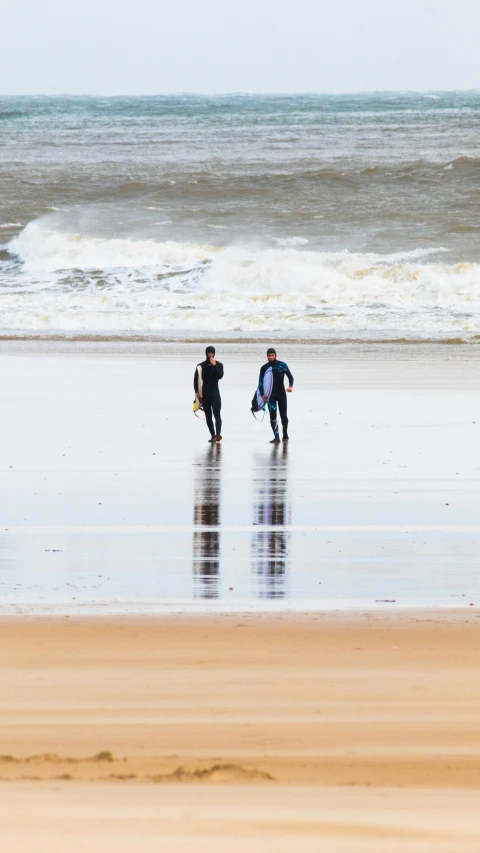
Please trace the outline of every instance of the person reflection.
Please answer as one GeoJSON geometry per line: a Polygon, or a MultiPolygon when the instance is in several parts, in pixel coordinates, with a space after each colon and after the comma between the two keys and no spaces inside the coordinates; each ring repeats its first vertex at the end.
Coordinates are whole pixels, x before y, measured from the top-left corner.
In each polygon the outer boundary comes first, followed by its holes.
{"type": "Polygon", "coordinates": [[[258,597],[269,598],[281,598],[285,596],[285,579],[287,564],[289,536],[284,527],[291,524],[291,514],[288,498],[288,472],[287,467],[288,453],[286,444],[281,445],[275,444],[267,456],[257,456],[254,465],[253,487],[254,491],[253,514],[253,524],[275,529],[253,531],[251,557],[252,570],[258,578],[258,597]]]}
{"type": "Polygon", "coordinates": [[[197,466],[194,487],[194,514],[193,523],[196,528],[200,527],[217,528],[213,530],[193,530],[193,557],[192,564],[193,576],[194,596],[202,598],[217,598],[219,594],[220,546],[220,533],[219,529],[220,519],[221,479],[221,447],[218,443],[209,447],[203,460],[197,466]]]}

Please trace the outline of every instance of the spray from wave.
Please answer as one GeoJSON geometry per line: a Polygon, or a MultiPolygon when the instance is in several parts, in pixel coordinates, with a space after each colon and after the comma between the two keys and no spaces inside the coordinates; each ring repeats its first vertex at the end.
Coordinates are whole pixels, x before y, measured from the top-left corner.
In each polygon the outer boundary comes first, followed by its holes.
{"type": "Polygon", "coordinates": [[[472,263],[449,265],[443,262],[445,249],[422,249],[389,255],[310,251],[294,241],[275,249],[223,248],[170,241],[108,239],[58,231],[41,221],[31,223],[9,243],[10,255],[16,257],[21,270],[2,287],[3,329],[79,332],[141,332],[183,331],[251,332],[265,330],[336,337],[360,335],[470,338],[480,332],[480,265],[472,263]]]}
{"type": "Polygon", "coordinates": [[[23,261],[25,272],[33,274],[75,269],[93,270],[97,269],[129,269],[142,268],[190,266],[202,260],[199,256],[199,247],[172,242],[160,243],[153,240],[107,239],[88,236],[49,229],[37,222],[32,222],[19,235],[10,242],[10,250],[23,261]]]}

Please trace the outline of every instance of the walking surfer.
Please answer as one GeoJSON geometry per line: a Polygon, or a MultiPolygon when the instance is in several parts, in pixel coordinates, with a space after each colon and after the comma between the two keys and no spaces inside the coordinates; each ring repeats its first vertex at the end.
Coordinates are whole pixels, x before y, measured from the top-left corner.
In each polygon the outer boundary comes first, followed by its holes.
{"type": "Polygon", "coordinates": [[[194,376],[194,387],[195,393],[205,413],[207,425],[211,435],[211,442],[218,442],[222,440],[221,429],[222,425],[221,416],[221,399],[218,384],[219,380],[223,377],[224,371],[223,364],[215,360],[215,347],[209,346],[205,350],[206,360],[197,365],[194,376]],[[213,424],[213,417],[215,420],[215,430],[213,424]]]}
{"type": "Polygon", "coordinates": [[[275,349],[271,347],[267,351],[268,362],[261,367],[258,387],[258,391],[264,401],[268,406],[270,414],[270,421],[274,436],[272,443],[279,443],[280,439],[278,426],[277,411],[277,403],[282,423],[283,433],[283,442],[289,441],[288,431],[287,400],[284,382],[285,375],[287,376],[289,384],[286,390],[291,393],[294,379],[286,363],[278,360],[275,349]],[[271,391],[269,397],[265,392],[264,383],[267,371],[271,371],[271,391]]]}

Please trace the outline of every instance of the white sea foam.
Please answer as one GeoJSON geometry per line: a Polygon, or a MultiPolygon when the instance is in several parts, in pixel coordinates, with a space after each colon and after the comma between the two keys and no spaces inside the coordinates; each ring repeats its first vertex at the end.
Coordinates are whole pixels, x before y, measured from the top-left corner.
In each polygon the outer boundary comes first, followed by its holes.
{"type": "Polygon", "coordinates": [[[308,244],[308,239],[297,236],[287,238],[277,238],[276,241],[277,245],[286,247],[291,246],[300,246],[308,244]]]}
{"type": "Polygon", "coordinates": [[[14,222],[8,222],[0,225],[0,229],[7,229],[15,227],[22,227],[22,223],[14,222]]]}
{"type": "Polygon", "coordinates": [[[214,250],[175,242],[157,242],[153,240],[106,239],[51,230],[38,222],[31,222],[10,244],[11,251],[22,259],[26,271],[31,273],[50,272],[71,269],[128,269],[144,267],[189,267],[209,257],[214,250]]]}
{"type": "Polygon", "coordinates": [[[23,264],[22,287],[3,288],[2,303],[2,328],[81,331],[240,330],[274,330],[311,331],[321,334],[353,335],[360,331],[378,335],[397,334],[423,337],[442,336],[467,337],[480,333],[480,264],[445,264],[440,249],[420,249],[391,255],[317,252],[291,246],[277,249],[225,248],[168,241],[107,239],[51,230],[40,222],[33,222],[8,244],[23,264]]]}

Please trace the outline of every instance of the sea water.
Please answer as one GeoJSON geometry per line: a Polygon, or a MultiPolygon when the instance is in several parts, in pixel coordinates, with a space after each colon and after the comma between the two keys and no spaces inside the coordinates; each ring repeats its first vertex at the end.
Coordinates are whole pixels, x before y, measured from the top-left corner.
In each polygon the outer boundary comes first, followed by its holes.
{"type": "Polygon", "coordinates": [[[480,332],[480,92],[392,93],[334,96],[116,97],[0,97],[0,334],[109,336],[194,337],[206,333],[253,338],[265,331],[298,339],[353,340],[437,340],[476,341],[480,332]]]}

